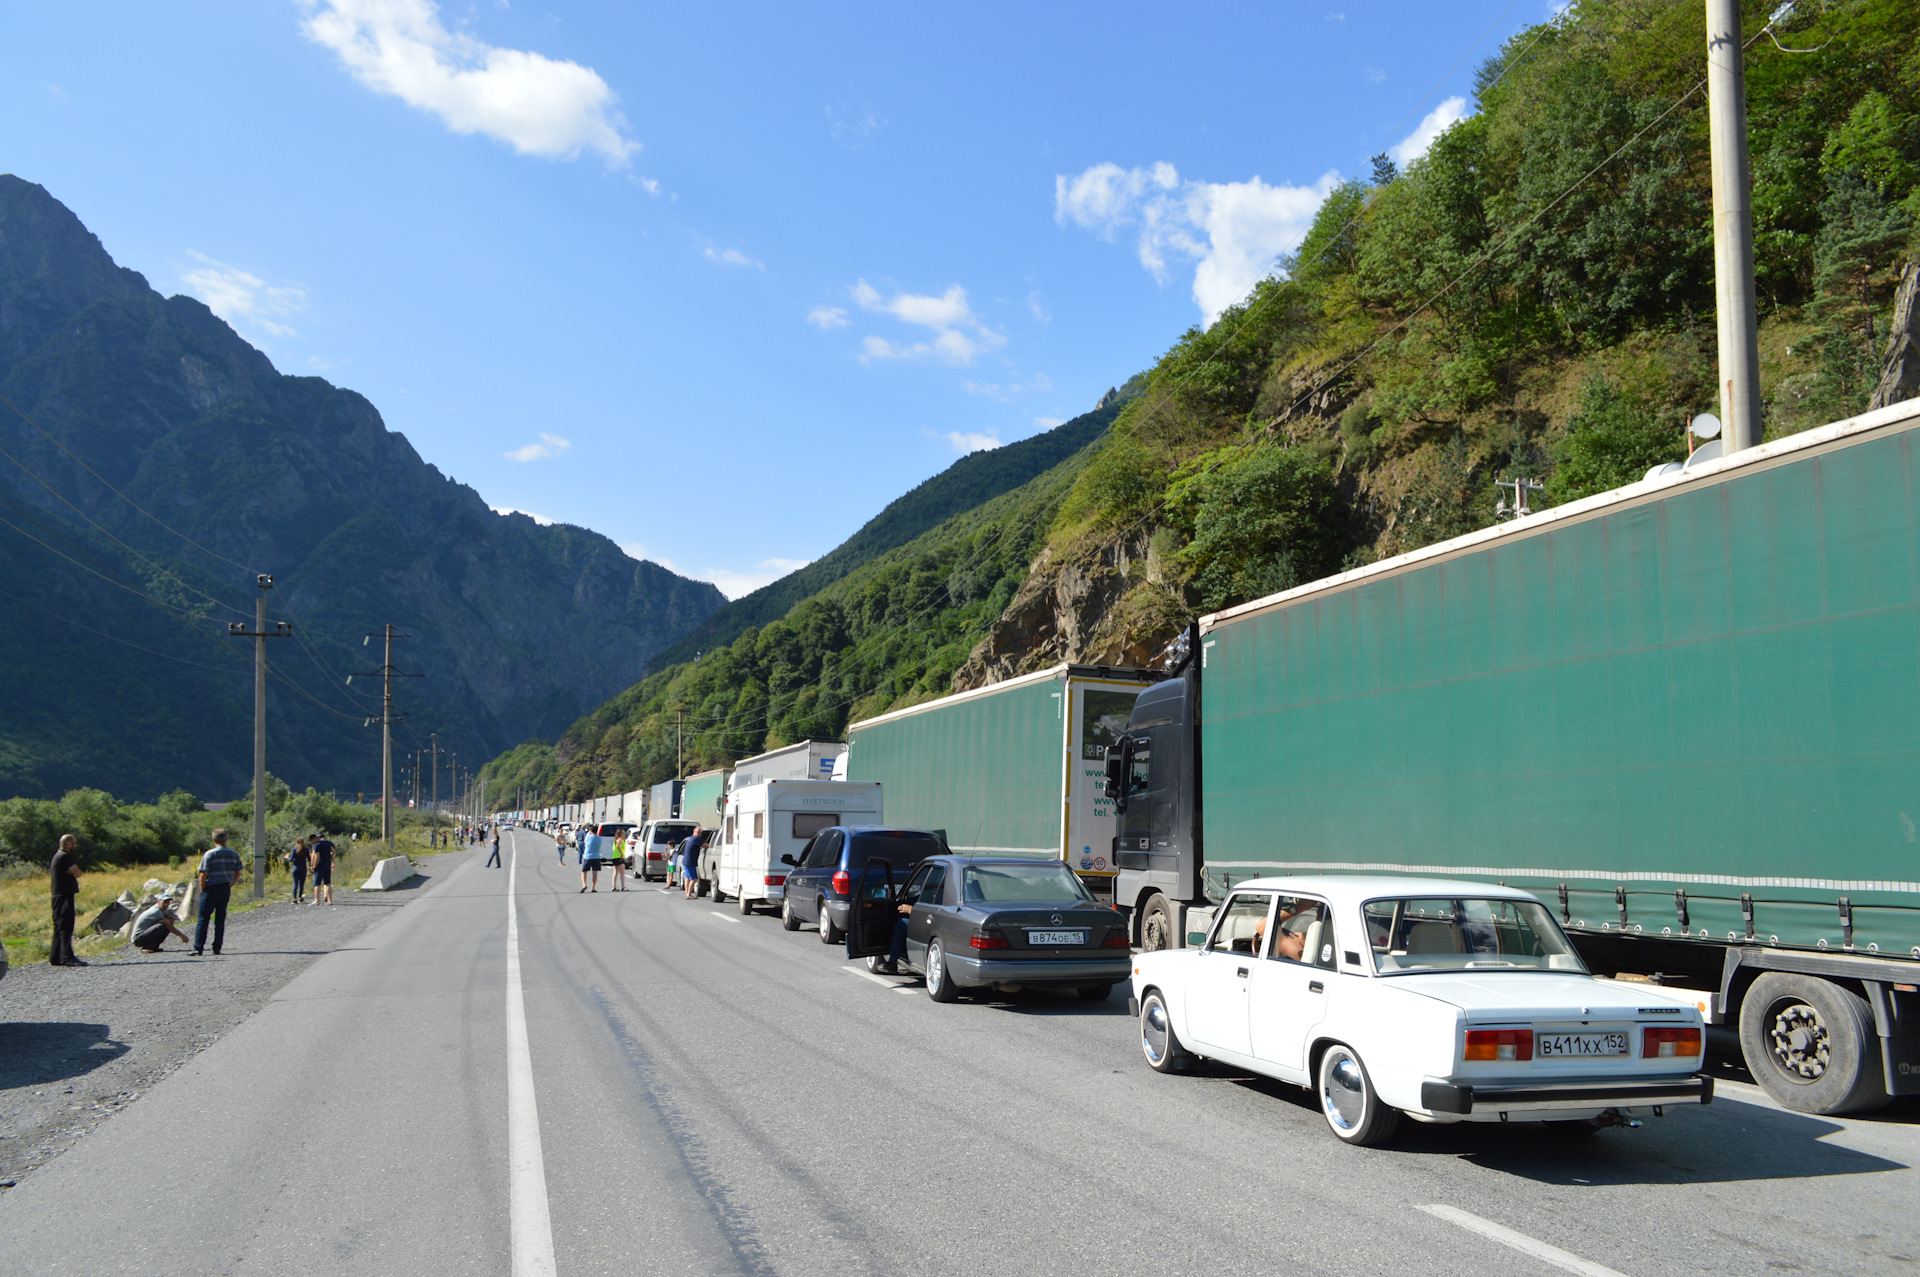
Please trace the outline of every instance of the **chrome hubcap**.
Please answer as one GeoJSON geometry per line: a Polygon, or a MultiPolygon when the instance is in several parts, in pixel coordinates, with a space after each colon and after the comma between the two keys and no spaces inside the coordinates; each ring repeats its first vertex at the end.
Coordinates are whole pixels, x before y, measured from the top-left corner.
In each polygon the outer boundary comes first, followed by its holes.
{"type": "Polygon", "coordinates": [[[942,986],[944,975],[944,961],[942,949],[937,943],[929,947],[927,958],[927,984],[930,989],[936,989],[942,986]]]}
{"type": "Polygon", "coordinates": [[[1149,1001],[1142,1015],[1142,1039],[1143,1049],[1149,1061],[1156,1065],[1164,1061],[1167,1052],[1169,1028],[1164,1005],[1156,998],[1149,1001]]]}
{"type": "Polygon", "coordinates": [[[1779,1068],[1791,1077],[1799,1080],[1812,1081],[1822,1077],[1830,1064],[1831,1044],[1829,1035],[1816,1010],[1805,1003],[1795,1002],[1775,1009],[1770,1034],[1772,1055],[1779,1068]]]}
{"type": "Polygon", "coordinates": [[[1352,1057],[1341,1053],[1323,1073],[1323,1106],[1329,1119],[1341,1130],[1352,1130],[1363,1117],[1365,1106],[1365,1082],[1358,1064],[1352,1057]]]}

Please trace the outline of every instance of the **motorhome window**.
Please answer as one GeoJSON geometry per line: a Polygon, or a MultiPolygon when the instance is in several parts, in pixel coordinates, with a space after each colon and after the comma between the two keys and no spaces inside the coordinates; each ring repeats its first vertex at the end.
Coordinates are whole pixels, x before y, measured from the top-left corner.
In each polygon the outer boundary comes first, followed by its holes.
{"type": "Polygon", "coordinates": [[[901,832],[882,834],[856,834],[851,837],[850,866],[863,866],[872,858],[878,857],[886,860],[898,870],[904,870],[918,864],[928,856],[938,854],[942,849],[941,844],[930,834],[901,832]]]}
{"type": "Polygon", "coordinates": [[[755,812],[753,822],[753,838],[759,839],[764,837],[764,812],[755,812]]]}
{"type": "Polygon", "coordinates": [[[839,819],[838,813],[794,812],[792,816],[792,834],[794,838],[803,840],[812,838],[820,832],[835,825],[839,819]]]}
{"type": "Polygon", "coordinates": [[[1499,969],[1585,971],[1585,966],[1548,910],[1537,901],[1475,898],[1408,898],[1370,901],[1363,912],[1377,969],[1387,975],[1432,970],[1499,969]]]}
{"type": "Polygon", "coordinates": [[[1058,861],[1037,861],[1030,864],[969,865],[963,877],[965,903],[1005,903],[1056,904],[1093,900],[1077,877],[1058,861]]]}

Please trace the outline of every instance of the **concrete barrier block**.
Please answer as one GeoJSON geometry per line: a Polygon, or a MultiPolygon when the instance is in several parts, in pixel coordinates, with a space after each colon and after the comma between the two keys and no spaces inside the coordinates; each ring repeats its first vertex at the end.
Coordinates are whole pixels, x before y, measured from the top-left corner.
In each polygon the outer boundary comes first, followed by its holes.
{"type": "Polygon", "coordinates": [[[359,890],[365,891],[382,891],[397,887],[416,875],[417,871],[409,858],[403,855],[382,860],[376,863],[371,875],[359,890]]]}

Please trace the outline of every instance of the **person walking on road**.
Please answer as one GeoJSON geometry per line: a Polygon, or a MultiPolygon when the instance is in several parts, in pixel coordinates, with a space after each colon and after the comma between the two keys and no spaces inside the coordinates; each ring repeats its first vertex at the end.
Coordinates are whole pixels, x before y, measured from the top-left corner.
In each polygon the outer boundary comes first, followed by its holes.
{"type": "Polygon", "coordinates": [[[223,952],[225,928],[232,887],[242,873],[242,863],[238,853],[227,846],[228,831],[223,828],[212,831],[213,846],[203,855],[198,868],[199,912],[193,943],[193,954],[200,957],[204,953],[210,921],[213,925],[213,953],[217,956],[223,952]]]}
{"type": "Polygon", "coordinates": [[[52,942],[49,963],[56,966],[84,966],[88,964],[76,957],[73,950],[73,936],[75,925],[76,899],[81,871],[78,862],[78,841],[76,835],[68,834],[60,838],[50,864],[50,876],[52,927],[52,942]]]}
{"type": "Polygon", "coordinates": [[[297,838],[294,847],[285,858],[292,876],[292,901],[298,904],[303,898],[309,863],[308,837],[302,836],[297,838]]]}
{"type": "Polygon", "coordinates": [[[558,857],[558,863],[563,867],[566,862],[566,835],[564,830],[556,832],[554,840],[558,857]]]}
{"type": "Polygon", "coordinates": [[[487,863],[487,867],[502,867],[500,852],[500,828],[496,826],[492,828],[491,845],[491,855],[487,863]]]}
{"type": "Polygon", "coordinates": [[[612,878],[611,891],[626,891],[626,859],[628,844],[626,840],[627,834],[622,834],[614,840],[611,857],[609,861],[612,878]]]}
{"type": "Polygon", "coordinates": [[[321,833],[317,832],[311,837],[310,850],[312,869],[312,893],[309,904],[316,905],[321,904],[324,893],[324,904],[333,905],[331,879],[335,854],[335,845],[321,833]]]}
{"type": "Polygon", "coordinates": [[[582,831],[576,834],[578,851],[577,856],[581,874],[581,892],[597,891],[597,880],[601,867],[600,838],[596,833],[582,831]],[[592,884],[589,888],[589,874],[592,874],[592,884]]]}

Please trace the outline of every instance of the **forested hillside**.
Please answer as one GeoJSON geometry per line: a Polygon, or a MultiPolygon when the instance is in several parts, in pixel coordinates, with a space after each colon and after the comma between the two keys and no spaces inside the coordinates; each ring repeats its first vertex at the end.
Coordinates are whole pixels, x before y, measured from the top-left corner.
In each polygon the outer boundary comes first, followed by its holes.
{"type": "MultiPolygon", "coordinates": [[[[687,771],[802,736],[836,735],[856,716],[1065,659],[1137,662],[1151,655],[1190,617],[1487,525],[1501,478],[1541,479],[1551,504],[1621,485],[1685,453],[1684,421],[1718,406],[1702,10],[1667,0],[1589,0],[1517,36],[1478,71],[1476,111],[1402,173],[1384,158],[1330,195],[1299,252],[1209,328],[1187,331],[1150,371],[1147,389],[1088,450],[1018,493],[937,529],[698,664],[659,672],[573,726],[543,764],[555,799],[628,788],[672,774],[675,721],[688,731],[687,771]]],[[[1766,433],[1775,438],[1920,392],[1913,310],[1920,271],[1920,7],[1907,0],[1814,0],[1767,29],[1767,10],[1749,4],[1747,66],[1766,433]]]]}
{"type": "Polygon", "coordinates": [[[238,796],[250,780],[254,674],[248,642],[227,637],[227,622],[253,622],[256,572],[275,576],[268,617],[295,623],[295,637],[270,643],[269,765],[296,786],[377,794],[380,776],[378,684],[343,679],[380,663],[361,638],[391,621],[409,638],[397,645],[396,664],[426,676],[400,685],[396,765],[431,733],[470,765],[529,735],[552,734],[644,672],[651,657],[724,602],[714,587],[632,559],[601,534],[493,513],[475,492],[426,464],[363,397],[314,377],[284,376],[196,299],[162,296],[115,262],[72,213],[39,186],[0,174],[0,679],[0,795],[47,797],[84,785],[139,798],[182,787],[211,798],[238,796]]]}

